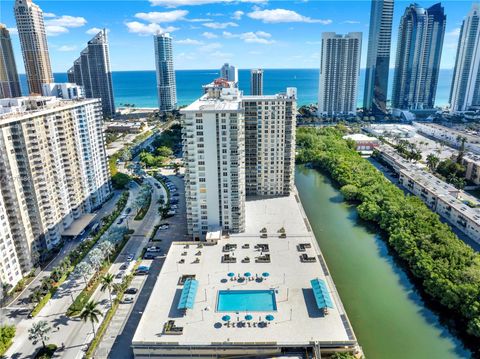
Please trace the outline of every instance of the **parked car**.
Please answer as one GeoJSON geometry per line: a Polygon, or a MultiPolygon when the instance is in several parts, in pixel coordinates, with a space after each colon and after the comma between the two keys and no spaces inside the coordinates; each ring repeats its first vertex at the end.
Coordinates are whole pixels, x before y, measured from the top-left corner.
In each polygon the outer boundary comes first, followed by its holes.
{"type": "Polygon", "coordinates": [[[174,197],[178,197],[180,195],[178,193],[174,193],[173,195],[174,197]]]}
{"type": "Polygon", "coordinates": [[[126,263],[125,263],[120,266],[120,270],[126,270],[128,268],[128,264],[126,263]]]}
{"type": "Polygon", "coordinates": [[[126,290],[125,293],[126,294],[131,294],[133,295],[137,293],[138,291],[138,289],[136,288],[130,288],[126,290]]]}
{"type": "Polygon", "coordinates": [[[143,258],[143,259],[150,260],[154,259],[160,256],[161,256],[161,252],[146,252],[143,258]]]}
{"type": "Polygon", "coordinates": [[[127,209],[126,207],[125,213],[128,214],[130,213],[132,209],[129,207],[127,209]]]}
{"type": "Polygon", "coordinates": [[[126,258],[128,262],[129,261],[132,261],[134,257],[132,254],[128,254],[126,258]]]}
{"type": "Polygon", "coordinates": [[[172,204],[170,208],[172,209],[176,209],[179,207],[175,204],[172,204]]]}
{"type": "Polygon", "coordinates": [[[178,204],[179,200],[178,202],[178,199],[171,199],[170,202],[170,204],[178,204]]]}
{"type": "Polygon", "coordinates": [[[126,297],[123,299],[123,303],[126,304],[132,303],[134,302],[134,298],[132,297],[126,297]]]}
{"type": "Polygon", "coordinates": [[[122,224],[123,220],[124,219],[120,217],[118,221],[117,222],[118,225],[122,224]]]}
{"type": "Polygon", "coordinates": [[[158,228],[161,230],[165,230],[169,228],[169,225],[167,224],[163,225],[162,225],[158,228]]]}
{"type": "Polygon", "coordinates": [[[176,211],[174,210],[170,210],[167,212],[167,216],[174,216],[176,213],[176,211]]]}
{"type": "Polygon", "coordinates": [[[161,248],[160,247],[152,246],[153,247],[148,247],[146,251],[149,252],[156,252],[161,251],[161,248]]]}
{"type": "Polygon", "coordinates": [[[118,272],[116,276],[117,279],[120,279],[124,276],[125,272],[126,271],[121,270],[123,271],[118,272]]]}

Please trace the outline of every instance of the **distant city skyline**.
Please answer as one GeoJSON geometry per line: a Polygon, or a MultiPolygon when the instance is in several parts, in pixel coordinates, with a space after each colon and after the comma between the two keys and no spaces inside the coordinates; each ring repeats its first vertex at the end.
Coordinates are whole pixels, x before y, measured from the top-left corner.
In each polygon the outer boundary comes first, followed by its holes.
{"type": "MultiPolygon", "coordinates": [[[[94,9],[86,3],[37,0],[36,2],[44,12],[53,72],[66,72],[78,53],[95,32],[104,27],[109,29],[112,71],[153,70],[155,65],[151,38],[156,30],[170,31],[174,39],[174,59],[176,69],[217,69],[225,62],[235,63],[239,69],[260,68],[317,68],[320,61],[320,41],[322,32],[334,32],[343,33],[359,31],[367,38],[370,13],[370,1],[345,1],[344,11],[338,12],[338,1],[311,1],[307,2],[246,0],[242,1],[203,1],[201,6],[186,5],[173,7],[174,1],[161,0],[143,1],[120,1],[113,8],[110,1],[97,1],[94,9]]],[[[441,68],[453,68],[460,26],[471,7],[471,1],[444,1],[443,5],[447,16],[447,24],[441,68]]],[[[410,2],[396,1],[393,24],[390,68],[394,66],[397,32],[401,15],[410,2]]],[[[10,29],[16,27],[13,12],[13,1],[7,0],[1,3],[2,22],[10,29]]],[[[14,29],[11,34],[19,74],[25,72],[18,38],[14,29]]],[[[363,41],[361,68],[365,68],[368,41],[363,41]]],[[[419,4],[425,8],[433,5],[435,1],[424,1],[419,4]]],[[[186,4],[192,1],[181,1],[186,4]]]]}

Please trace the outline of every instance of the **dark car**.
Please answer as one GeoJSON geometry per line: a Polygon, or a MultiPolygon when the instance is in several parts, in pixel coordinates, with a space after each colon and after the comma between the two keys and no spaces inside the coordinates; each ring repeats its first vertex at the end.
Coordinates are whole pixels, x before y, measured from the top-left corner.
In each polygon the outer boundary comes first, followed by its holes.
{"type": "Polygon", "coordinates": [[[132,209],[129,207],[127,209],[126,207],[125,213],[128,214],[130,213],[132,209]]]}
{"type": "Polygon", "coordinates": [[[138,290],[137,288],[130,288],[126,290],[125,293],[126,294],[135,294],[139,291],[138,290]]]}
{"type": "Polygon", "coordinates": [[[178,197],[180,195],[178,193],[174,193],[173,195],[174,197],[178,197]]]}
{"type": "Polygon", "coordinates": [[[125,263],[121,265],[120,269],[122,270],[126,270],[128,268],[128,264],[125,263]]]}

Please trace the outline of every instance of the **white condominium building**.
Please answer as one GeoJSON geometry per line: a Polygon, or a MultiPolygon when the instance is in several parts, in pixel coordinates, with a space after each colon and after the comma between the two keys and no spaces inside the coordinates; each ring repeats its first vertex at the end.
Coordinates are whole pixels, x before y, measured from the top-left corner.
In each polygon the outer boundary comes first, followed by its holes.
{"type": "Polygon", "coordinates": [[[295,154],[296,99],[296,89],[288,88],[286,94],[280,94],[269,96],[244,96],[242,100],[245,113],[246,177],[246,196],[278,196],[289,195],[293,185],[294,175],[293,177],[295,154]]]}
{"type": "Polygon", "coordinates": [[[358,81],[360,68],[361,47],[362,33],[358,32],[349,33],[346,35],[342,35],[331,32],[324,32],[322,36],[319,92],[318,105],[318,111],[319,115],[326,114],[351,113],[355,113],[357,104],[358,81]]]}
{"type": "Polygon", "coordinates": [[[14,241],[14,236],[12,233],[8,219],[7,210],[4,202],[2,196],[0,196],[0,284],[5,284],[14,285],[20,281],[22,277],[22,270],[19,257],[17,256],[14,241]]]}
{"type": "Polygon", "coordinates": [[[465,111],[472,107],[480,108],[480,14],[480,8],[478,3],[474,3],[470,12],[463,22],[461,28],[457,51],[455,67],[450,96],[451,111],[465,111]]]}
{"type": "Polygon", "coordinates": [[[288,195],[293,187],[294,153],[295,145],[296,89],[288,89],[287,94],[271,96],[243,96],[241,91],[220,79],[205,87],[205,95],[181,111],[183,115],[183,137],[186,172],[185,176],[188,232],[196,239],[204,239],[207,232],[221,230],[231,233],[243,232],[245,227],[245,196],[269,196],[288,195]]]}
{"type": "Polygon", "coordinates": [[[99,99],[67,101],[52,97],[35,96],[0,100],[0,137],[0,174],[3,181],[0,192],[6,207],[16,253],[24,273],[30,269],[36,255],[40,249],[50,249],[59,243],[63,231],[67,229],[75,219],[99,207],[107,198],[110,192],[110,180],[102,126],[101,104],[99,99]]]}
{"type": "Polygon", "coordinates": [[[185,180],[186,186],[187,218],[188,232],[195,238],[201,239],[208,231],[222,228],[227,231],[236,232],[243,232],[245,225],[244,218],[245,196],[245,141],[244,114],[239,90],[235,88],[224,88],[219,93],[213,90],[209,91],[182,111],[184,115],[183,122],[184,157],[186,167],[185,180]]]}

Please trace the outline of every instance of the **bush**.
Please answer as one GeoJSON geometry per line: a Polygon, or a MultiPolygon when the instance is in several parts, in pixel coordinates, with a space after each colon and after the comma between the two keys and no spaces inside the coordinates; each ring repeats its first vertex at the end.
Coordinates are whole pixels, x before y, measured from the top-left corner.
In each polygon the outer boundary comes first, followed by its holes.
{"type": "Polygon", "coordinates": [[[311,162],[315,167],[324,171],[343,188],[343,192],[351,195],[355,186],[358,191],[355,197],[359,203],[357,207],[360,218],[373,222],[383,230],[389,245],[405,263],[410,272],[418,281],[427,295],[447,310],[458,323],[458,328],[465,328],[470,335],[480,338],[480,255],[458,238],[447,224],[442,223],[438,215],[430,210],[418,197],[407,195],[384,177],[380,171],[350,148],[342,138],[343,132],[335,128],[313,129],[300,128],[297,132],[297,143],[300,149],[297,158],[298,162],[311,162]]]}
{"type": "Polygon", "coordinates": [[[11,344],[15,335],[16,331],[15,327],[11,325],[4,325],[0,326],[0,356],[1,356],[7,351],[11,344]]]}

